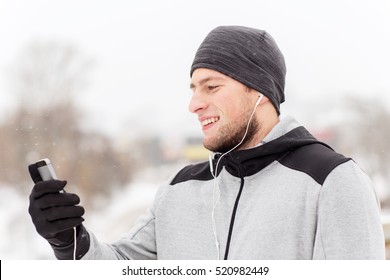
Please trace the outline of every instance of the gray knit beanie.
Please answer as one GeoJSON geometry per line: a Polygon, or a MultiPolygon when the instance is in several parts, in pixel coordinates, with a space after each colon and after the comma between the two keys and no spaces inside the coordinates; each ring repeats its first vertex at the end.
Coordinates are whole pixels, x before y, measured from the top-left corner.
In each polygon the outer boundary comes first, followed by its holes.
{"type": "Polygon", "coordinates": [[[196,68],[206,68],[218,71],[267,96],[271,101],[276,109],[278,114],[280,114],[280,104],[285,101],[284,91],[286,68],[283,56],[272,36],[265,31],[257,29],[239,26],[221,26],[214,29],[209,33],[201,44],[195,56],[191,69],[190,77],[196,68]]]}

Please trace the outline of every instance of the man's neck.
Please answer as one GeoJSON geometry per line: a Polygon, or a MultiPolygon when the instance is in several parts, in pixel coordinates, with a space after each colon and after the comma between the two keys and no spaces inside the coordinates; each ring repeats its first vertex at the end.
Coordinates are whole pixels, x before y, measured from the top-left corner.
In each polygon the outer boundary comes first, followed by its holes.
{"type": "Polygon", "coordinates": [[[239,147],[238,150],[240,150],[249,149],[260,145],[265,137],[269,134],[272,129],[278,124],[280,120],[279,117],[278,117],[271,119],[267,119],[267,121],[260,122],[259,127],[259,131],[253,136],[251,140],[248,141],[239,147]]]}

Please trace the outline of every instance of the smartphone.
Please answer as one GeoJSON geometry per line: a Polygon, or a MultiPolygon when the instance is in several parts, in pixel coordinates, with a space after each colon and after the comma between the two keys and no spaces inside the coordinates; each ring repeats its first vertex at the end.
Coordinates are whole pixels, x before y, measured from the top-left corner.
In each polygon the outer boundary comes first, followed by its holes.
{"type": "Polygon", "coordinates": [[[31,177],[35,184],[36,183],[40,181],[46,181],[50,180],[57,179],[54,169],[49,159],[45,158],[40,160],[33,164],[30,164],[28,167],[29,172],[31,177]]]}

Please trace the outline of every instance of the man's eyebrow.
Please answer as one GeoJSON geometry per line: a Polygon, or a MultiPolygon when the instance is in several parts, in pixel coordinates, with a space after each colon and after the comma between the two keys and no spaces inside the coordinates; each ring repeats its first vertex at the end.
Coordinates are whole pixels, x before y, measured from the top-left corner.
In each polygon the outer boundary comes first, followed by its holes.
{"type": "MultiPolygon", "coordinates": [[[[207,77],[203,79],[202,79],[198,82],[199,86],[201,86],[206,83],[213,80],[223,80],[223,77],[212,76],[208,76],[210,77],[207,77]]],[[[196,88],[195,84],[191,83],[190,85],[190,89],[192,89],[196,88]]]]}

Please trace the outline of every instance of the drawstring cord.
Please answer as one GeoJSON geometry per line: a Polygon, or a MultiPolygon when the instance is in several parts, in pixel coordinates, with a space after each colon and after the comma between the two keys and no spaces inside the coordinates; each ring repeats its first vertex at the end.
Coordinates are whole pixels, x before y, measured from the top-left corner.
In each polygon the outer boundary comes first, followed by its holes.
{"type": "Polygon", "coordinates": [[[238,171],[240,179],[240,186],[239,190],[237,194],[232,213],[230,223],[228,235],[225,252],[224,259],[225,260],[229,259],[228,258],[231,240],[233,231],[236,214],[238,207],[239,201],[243,190],[244,184],[244,178],[243,176],[239,165],[234,165],[233,163],[233,165],[238,171]]]}

